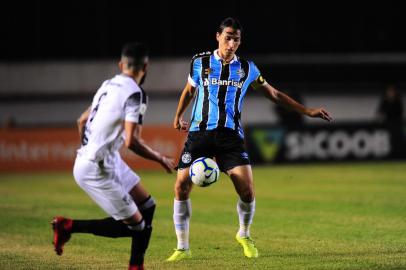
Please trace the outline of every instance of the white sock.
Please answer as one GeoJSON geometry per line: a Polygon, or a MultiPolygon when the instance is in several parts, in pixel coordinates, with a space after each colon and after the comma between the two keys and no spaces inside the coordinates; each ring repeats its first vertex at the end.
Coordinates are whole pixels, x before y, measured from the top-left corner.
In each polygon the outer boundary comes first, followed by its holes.
{"type": "Polygon", "coordinates": [[[249,229],[252,222],[255,211],[255,199],[251,202],[249,203],[243,202],[240,198],[237,204],[237,210],[239,217],[239,223],[240,227],[238,232],[239,236],[244,237],[249,237],[250,233],[249,229]]]}
{"type": "Polygon", "coordinates": [[[190,199],[183,201],[179,201],[175,199],[174,202],[174,210],[173,219],[175,227],[177,238],[177,249],[189,249],[189,222],[191,215],[192,211],[191,206],[191,201],[190,199]]]}

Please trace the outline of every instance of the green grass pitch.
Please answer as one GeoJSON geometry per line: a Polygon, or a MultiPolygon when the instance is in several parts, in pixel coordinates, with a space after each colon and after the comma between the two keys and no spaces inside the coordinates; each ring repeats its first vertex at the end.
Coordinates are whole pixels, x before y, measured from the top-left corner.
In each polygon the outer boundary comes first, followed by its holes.
{"type": "MultiPolygon", "coordinates": [[[[258,259],[246,259],[234,238],[237,228],[236,202],[237,198],[233,186],[226,176],[222,174],[218,183],[206,188],[195,187],[192,196],[193,213],[191,223],[191,245],[193,256],[192,260],[176,263],[168,263],[164,260],[171,254],[176,243],[172,220],[173,184],[176,176],[158,172],[139,171],[144,184],[156,199],[158,205],[154,221],[154,231],[146,258],[146,269],[367,269],[406,269],[406,163],[402,162],[387,163],[370,163],[318,165],[320,164],[261,167],[254,167],[257,207],[251,233],[256,242],[260,255],[258,259]]],[[[80,219],[101,218],[106,216],[76,184],[69,173],[39,173],[35,174],[0,174],[0,269],[127,269],[131,239],[125,238],[112,239],[76,233],[66,246],[64,256],[56,256],[51,245],[52,235],[49,222],[54,215],[63,215],[80,219]]]]}

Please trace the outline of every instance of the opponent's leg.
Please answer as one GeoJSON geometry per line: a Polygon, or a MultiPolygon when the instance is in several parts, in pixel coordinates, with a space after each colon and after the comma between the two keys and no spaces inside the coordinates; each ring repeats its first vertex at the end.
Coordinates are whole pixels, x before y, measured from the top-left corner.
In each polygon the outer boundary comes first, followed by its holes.
{"type": "Polygon", "coordinates": [[[94,220],[75,220],[59,216],[54,218],[51,224],[54,232],[53,242],[55,251],[56,251],[57,255],[62,255],[65,243],[69,241],[72,233],[91,233],[95,235],[114,238],[121,237],[129,237],[133,235],[135,231],[139,231],[144,229],[145,223],[139,211],[125,221],[120,220],[116,220],[110,217],[104,219],[94,220]]]}
{"type": "Polygon", "coordinates": [[[135,234],[132,238],[131,253],[129,268],[130,270],[134,269],[143,269],[144,258],[146,251],[148,247],[152,232],[152,221],[156,206],[154,199],[152,198],[142,185],[141,183],[136,184],[130,192],[130,193],[137,205],[142,215],[145,222],[145,227],[143,231],[137,232],[135,234]]]}
{"type": "Polygon", "coordinates": [[[112,217],[99,220],[73,220],[62,217],[56,217],[52,222],[54,234],[54,248],[58,255],[62,254],[64,244],[70,239],[71,233],[91,233],[102,236],[111,237],[121,237],[132,236],[135,231],[140,231],[144,229],[145,223],[139,210],[130,195],[125,191],[120,183],[118,178],[120,174],[104,172],[97,163],[77,158],[74,167],[74,173],[75,179],[78,184],[105,212],[109,213],[112,217]]]}
{"type": "Polygon", "coordinates": [[[191,257],[191,254],[189,246],[189,223],[192,211],[191,208],[191,201],[189,198],[189,194],[192,188],[192,184],[189,178],[189,174],[188,168],[178,170],[177,179],[175,185],[175,190],[174,209],[173,218],[177,240],[177,247],[174,252],[166,261],[177,261],[191,257]]]}
{"type": "Polygon", "coordinates": [[[244,250],[244,255],[249,258],[254,258],[258,257],[258,251],[255,246],[254,242],[250,236],[250,226],[252,223],[255,211],[255,200],[253,180],[252,171],[250,165],[244,165],[235,167],[227,171],[228,176],[229,175],[240,198],[237,204],[237,210],[239,218],[239,230],[236,235],[236,239],[242,246],[244,250]]]}

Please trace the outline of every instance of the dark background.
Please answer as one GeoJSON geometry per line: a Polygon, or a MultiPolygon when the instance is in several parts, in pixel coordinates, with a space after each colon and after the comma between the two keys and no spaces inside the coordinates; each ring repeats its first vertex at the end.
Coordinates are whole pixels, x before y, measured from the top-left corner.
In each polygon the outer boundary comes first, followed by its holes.
{"type": "Polygon", "coordinates": [[[241,46],[237,55],[252,58],[259,66],[266,79],[279,87],[295,90],[297,88],[304,92],[313,91],[323,91],[327,88],[332,92],[379,92],[388,84],[396,84],[401,88],[406,85],[406,37],[405,33],[406,21],[405,10],[400,1],[241,1],[104,1],[36,1],[19,1],[3,3],[0,13],[0,61],[16,62],[23,61],[78,60],[115,58],[119,56],[121,47],[125,42],[137,40],[146,42],[151,49],[151,57],[191,57],[196,53],[216,48],[215,32],[221,20],[228,16],[238,17],[244,27],[241,46]],[[282,61],[266,60],[265,55],[282,55],[282,61]],[[293,57],[294,63],[284,60],[283,56],[311,56],[305,59],[293,57]],[[321,61],[311,61],[314,54],[323,56],[321,61]],[[353,55],[362,56],[354,60],[353,55]],[[329,61],[330,57],[336,57],[334,61],[329,61]]]}
{"type": "Polygon", "coordinates": [[[233,16],[239,18],[244,28],[242,45],[239,53],[246,54],[292,53],[353,53],[406,52],[405,28],[406,24],[405,10],[399,1],[380,1],[376,3],[368,1],[282,1],[229,1],[225,2],[203,1],[196,2],[156,1],[40,1],[7,1],[1,9],[1,31],[0,58],[6,60],[72,58],[105,58],[116,57],[123,43],[130,40],[142,40],[150,44],[152,56],[190,56],[197,52],[211,49],[217,45],[214,38],[217,27],[222,19],[228,16],[233,16]]]}

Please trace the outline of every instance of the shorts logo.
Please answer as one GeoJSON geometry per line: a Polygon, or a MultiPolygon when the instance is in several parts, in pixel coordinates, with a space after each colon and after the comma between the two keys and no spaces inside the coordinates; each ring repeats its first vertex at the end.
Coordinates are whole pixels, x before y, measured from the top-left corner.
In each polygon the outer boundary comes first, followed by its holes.
{"type": "Polygon", "coordinates": [[[247,159],[249,159],[248,153],[244,152],[242,153],[241,154],[242,158],[247,159]]]}
{"type": "Polygon", "coordinates": [[[130,205],[132,201],[132,200],[126,193],[122,199],[126,205],[130,205]]]}
{"type": "Polygon", "coordinates": [[[191,162],[192,158],[191,154],[189,152],[185,152],[182,156],[181,160],[182,160],[183,163],[187,164],[191,162]]]}

